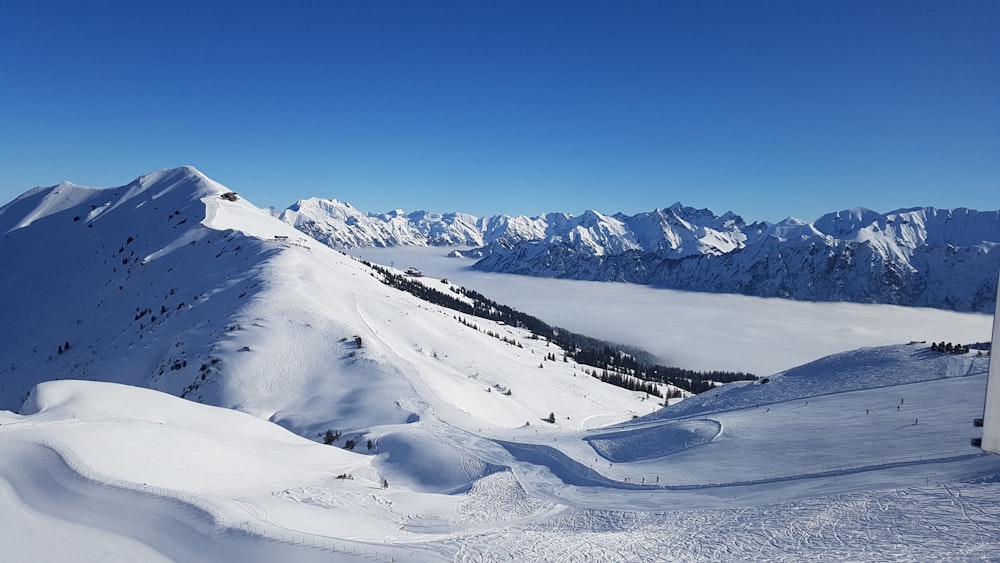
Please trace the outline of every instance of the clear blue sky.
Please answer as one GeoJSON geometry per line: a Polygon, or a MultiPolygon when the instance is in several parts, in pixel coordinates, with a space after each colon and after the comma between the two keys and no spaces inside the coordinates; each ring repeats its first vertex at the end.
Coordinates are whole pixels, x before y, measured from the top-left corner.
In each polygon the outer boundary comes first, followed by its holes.
{"type": "Polygon", "coordinates": [[[3,0],[0,4],[0,203],[34,186],[68,180],[88,186],[118,186],[155,169],[191,164],[259,205],[283,208],[302,198],[318,196],[345,200],[366,211],[406,210],[463,211],[478,214],[601,211],[635,213],[679,202],[739,214],[750,220],[815,219],[823,213],[858,206],[884,211],[911,206],[1000,208],[1000,3],[994,0],[888,1],[821,0],[699,1],[343,1],[233,2],[3,0]]]}

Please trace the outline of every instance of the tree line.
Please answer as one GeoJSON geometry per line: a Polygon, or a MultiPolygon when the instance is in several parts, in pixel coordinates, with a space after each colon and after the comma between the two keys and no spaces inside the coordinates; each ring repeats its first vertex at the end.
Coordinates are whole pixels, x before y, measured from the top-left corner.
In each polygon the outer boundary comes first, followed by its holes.
{"type": "MultiPolygon", "coordinates": [[[[580,364],[588,365],[610,372],[605,382],[626,388],[639,387],[636,383],[630,382],[631,378],[675,386],[693,393],[701,393],[723,383],[741,380],[756,380],[756,376],[747,372],[713,371],[698,371],[656,364],[648,353],[552,326],[537,318],[487,298],[478,292],[464,287],[448,286],[453,295],[431,288],[426,284],[364,260],[359,260],[373,270],[373,275],[382,282],[429,302],[465,314],[503,323],[530,331],[534,338],[543,338],[562,348],[568,357],[580,364]]],[[[647,386],[637,390],[645,391],[651,386],[647,386]]]]}

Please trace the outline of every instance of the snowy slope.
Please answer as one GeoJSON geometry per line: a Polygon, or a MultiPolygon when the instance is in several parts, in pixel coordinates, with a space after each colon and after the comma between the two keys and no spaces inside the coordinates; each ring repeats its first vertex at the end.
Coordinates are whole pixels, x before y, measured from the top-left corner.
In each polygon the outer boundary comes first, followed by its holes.
{"type": "Polygon", "coordinates": [[[228,190],[188,168],[156,172],[120,188],[97,190],[66,184],[33,190],[0,209],[0,251],[4,257],[3,289],[9,298],[0,305],[0,314],[6,320],[0,354],[5,359],[0,380],[0,400],[5,408],[15,408],[35,382],[55,378],[98,378],[147,385],[178,393],[204,373],[211,377],[215,369],[199,371],[199,359],[212,366],[211,331],[220,332],[238,302],[236,295],[254,291],[252,279],[260,259],[275,250],[262,241],[203,226],[207,200],[217,199],[228,190]],[[188,351],[176,337],[184,332],[201,341],[201,349],[188,351]],[[188,362],[179,374],[175,362],[188,362]]]}
{"type": "MultiPolygon", "coordinates": [[[[562,352],[520,329],[477,320],[478,329],[463,325],[452,311],[433,306],[379,283],[370,268],[309,238],[242,199],[225,199],[229,190],[188,167],[152,173],[124,187],[95,191],[66,184],[30,192],[1,210],[6,300],[0,307],[0,317],[8,320],[0,348],[0,408],[15,409],[36,383],[67,378],[118,382],[152,388],[205,403],[238,409],[315,438],[332,428],[365,446],[369,439],[380,444],[378,452],[398,452],[391,465],[422,454],[418,445],[433,437],[436,416],[462,428],[515,427],[540,420],[552,411],[552,397],[573,397],[554,427],[577,428],[620,421],[652,409],[645,397],[586,377],[575,363],[544,361],[546,354],[562,352]]],[[[450,490],[489,469],[478,463],[464,463],[459,451],[446,471],[420,477],[425,487],[450,490]]]]}
{"type": "MultiPolygon", "coordinates": [[[[574,432],[538,427],[467,431],[444,423],[424,447],[444,444],[494,468],[460,494],[444,495],[415,489],[384,472],[386,453],[374,458],[305,440],[245,414],[191,403],[144,389],[93,382],[65,381],[39,385],[18,413],[0,412],[0,512],[9,524],[0,528],[6,553],[22,560],[349,560],[356,558],[434,560],[803,560],[983,560],[992,557],[1000,527],[1000,459],[969,447],[970,419],[981,412],[987,357],[933,354],[924,344],[856,350],[793,369],[763,384],[729,386],[615,427],[574,432]],[[389,489],[379,486],[387,474],[389,489]]],[[[411,474],[440,472],[441,464],[419,463],[410,467],[411,474]]],[[[569,398],[552,403],[557,410],[571,407],[569,398]]]]}

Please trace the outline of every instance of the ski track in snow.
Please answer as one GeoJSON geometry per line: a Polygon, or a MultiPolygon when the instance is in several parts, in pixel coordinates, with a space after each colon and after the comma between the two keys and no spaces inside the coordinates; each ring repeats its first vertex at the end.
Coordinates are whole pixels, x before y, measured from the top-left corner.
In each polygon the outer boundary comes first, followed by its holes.
{"type": "Polygon", "coordinates": [[[510,528],[460,533],[452,542],[456,561],[593,561],[598,560],[629,561],[671,560],[686,561],[780,561],[883,560],[924,561],[945,558],[952,560],[990,560],[994,555],[1000,515],[1000,497],[993,492],[996,483],[936,486],[811,499],[794,503],[727,509],[651,512],[629,512],[569,509],[538,524],[522,524],[510,528]]]}
{"type": "MultiPolygon", "coordinates": [[[[1000,463],[992,456],[965,453],[948,459],[915,461],[750,481],[726,487],[707,481],[695,487],[644,486],[603,477],[546,444],[501,444],[438,421],[432,426],[437,438],[475,458],[510,467],[477,480],[469,491],[457,497],[454,509],[435,514],[419,507],[428,500],[406,501],[406,491],[375,493],[365,487],[307,486],[282,490],[268,496],[248,496],[226,501],[211,496],[163,490],[132,483],[115,484],[100,476],[85,478],[70,467],[89,472],[80,458],[70,464],[51,447],[10,439],[0,440],[0,449],[7,463],[0,467],[0,489],[14,492],[17,504],[30,513],[84,525],[144,545],[171,560],[339,560],[359,556],[371,559],[486,561],[815,560],[910,560],[990,560],[1000,528],[1000,463]],[[307,521],[344,512],[360,526],[356,533],[307,521]],[[598,482],[580,481],[587,473],[598,482]]],[[[26,417],[2,420],[0,435],[26,438],[43,443],[66,432],[65,425],[81,422],[49,420],[35,422],[26,417]]],[[[828,397],[843,406],[857,403],[851,392],[828,397]]],[[[983,374],[941,381],[937,384],[981,381],[983,374]]],[[[592,432],[596,437],[627,432],[628,426],[592,432]]],[[[642,430],[674,422],[669,421],[635,423],[642,430]]],[[[758,409],[746,409],[729,414],[743,417],[758,409]]],[[[895,397],[900,387],[878,390],[895,397]]]]}

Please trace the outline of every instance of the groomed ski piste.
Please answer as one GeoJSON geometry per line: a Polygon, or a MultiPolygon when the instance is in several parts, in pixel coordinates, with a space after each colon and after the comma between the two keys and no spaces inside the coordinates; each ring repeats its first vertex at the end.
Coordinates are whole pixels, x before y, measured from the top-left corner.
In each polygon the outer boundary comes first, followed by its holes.
{"type": "Polygon", "coordinates": [[[379,459],[310,441],[244,413],[192,403],[151,390],[102,382],[63,381],[39,384],[20,412],[0,414],[0,509],[5,514],[0,533],[6,551],[20,560],[245,560],[249,561],[366,559],[379,560],[734,560],[814,559],[987,560],[994,556],[1000,525],[1000,460],[967,445],[984,393],[987,358],[945,356],[916,344],[848,352],[773,377],[765,384],[731,385],[624,424],[585,431],[528,428],[470,432],[441,421],[427,424],[429,439],[418,463],[406,464],[414,479],[446,469],[432,459],[457,449],[493,468],[463,492],[441,495],[394,482],[382,489],[379,459]]]}
{"type": "MultiPolygon", "coordinates": [[[[924,342],[842,352],[754,382],[732,384],[663,408],[652,398],[601,383],[562,358],[560,350],[516,328],[474,319],[477,329],[459,323],[454,313],[387,288],[355,260],[304,239],[247,202],[222,199],[223,187],[202,181],[192,168],[156,174],[109,206],[91,208],[86,193],[70,187],[6,233],[32,254],[20,232],[35,223],[102,236],[101,214],[122,207],[170,215],[167,232],[141,231],[139,263],[108,283],[98,268],[76,270],[74,279],[24,281],[24,286],[97,287],[170,302],[159,321],[132,319],[134,304],[79,290],[72,300],[100,310],[49,330],[51,316],[69,305],[58,300],[7,305],[34,310],[39,323],[7,328],[6,385],[32,384],[26,398],[0,416],[0,543],[10,560],[69,561],[374,561],[929,560],[989,560],[1000,536],[1000,459],[969,446],[973,419],[982,416],[989,356],[935,352],[924,342]],[[73,345],[30,368],[33,351],[65,338],[73,345]],[[93,230],[74,219],[76,204],[92,210],[93,230]],[[322,444],[325,429],[343,431],[332,445],[322,444]],[[486,333],[502,334],[522,344],[516,347],[486,333]],[[194,256],[202,268],[182,270],[194,256]],[[181,190],[193,177],[198,190],[181,190]],[[79,371],[87,380],[64,378],[79,371]]],[[[115,231],[108,236],[116,249],[126,238],[115,231]]]]}

